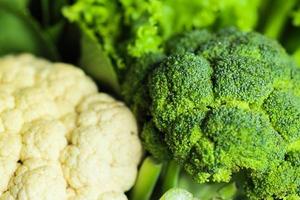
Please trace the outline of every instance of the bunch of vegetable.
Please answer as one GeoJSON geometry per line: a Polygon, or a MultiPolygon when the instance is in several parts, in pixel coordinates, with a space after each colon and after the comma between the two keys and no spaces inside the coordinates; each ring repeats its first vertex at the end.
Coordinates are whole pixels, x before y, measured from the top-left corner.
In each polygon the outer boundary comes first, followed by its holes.
{"type": "Polygon", "coordinates": [[[0,59],[0,96],[4,99],[0,115],[3,130],[0,134],[0,199],[15,200],[53,199],[116,200],[120,199],[139,200],[184,200],[285,199],[289,200],[300,199],[300,0],[190,0],[80,0],[74,1],[20,0],[11,1],[0,0],[0,22],[6,28],[0,32],[0,54],[27,52],[53,60],[73,63],[78,65],[96,80],[101,89],[123,100],[130,108],[136,119],[124,105],[106,94],[97,92],[96,85],[79,70],[67,64],[55,64],[29,55],[9,56],[0,59]],[[143,157],[140,142],[144,150],[143,157]]]}

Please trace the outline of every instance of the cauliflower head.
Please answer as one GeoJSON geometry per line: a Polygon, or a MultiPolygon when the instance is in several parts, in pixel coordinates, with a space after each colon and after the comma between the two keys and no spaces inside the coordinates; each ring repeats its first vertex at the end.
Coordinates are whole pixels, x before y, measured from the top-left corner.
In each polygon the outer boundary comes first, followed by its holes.
{"type": "Polygon", "coordinates": [[[137,172],[137,168],[142,152],[138,136],[135,118],[124,104],[103,93],[98,93],[96,85],[80,69],[64,63],[52,63],[28,54],[14,56],[7,56],[0,59],[0,200],[126,200],[125,192],[133,185],[137,172]]]}

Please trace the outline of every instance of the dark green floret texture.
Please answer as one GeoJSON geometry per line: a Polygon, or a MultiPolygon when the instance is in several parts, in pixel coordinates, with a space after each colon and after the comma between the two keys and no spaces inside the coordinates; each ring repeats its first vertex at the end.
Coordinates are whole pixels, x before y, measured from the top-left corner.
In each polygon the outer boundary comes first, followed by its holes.
{"type": "Polygon", "coordinates": [[[245,199],[300,199],[300,69],[292,59],[278,43],[258,33],[248,32],[242,32],[232,28],[227,28],[213,34],[205,30],[196,30],[182,34],[171,39],[165,44],[164,51],[158,56],[147,54],[131,65],[125,75],[123,89],[125,98],[141,122],[142,138],[145,148],[158,160],[172,159],[179,163],[198,183],[213,182],[228,182],[233,181],[236,174],[243,173],[246,178],[240,185],[243,189],[245,199]],[[125,79],[130,76],[130,80],[125,79]]]}

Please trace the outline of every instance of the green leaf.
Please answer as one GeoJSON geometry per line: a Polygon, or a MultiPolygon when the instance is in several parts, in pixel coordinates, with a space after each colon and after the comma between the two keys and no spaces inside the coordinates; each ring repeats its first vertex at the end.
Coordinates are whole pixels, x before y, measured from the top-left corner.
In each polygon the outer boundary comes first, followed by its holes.
{"type": "Polygon", "coordinates": [[[13,53],[18,53],[27,52],[32,53],[38,56],[42,56],[53,60],[57,59],[57,56],[54,45],[51,43],[49,38],[45,34],[44,36],[42,32],[34,20],[21,11],[1,2],[0,5],[0,22],[1,26],[0,37],[0,55],[8,54],[13,53]]]}
{"type": "Polygon", "coordinates": [[[44,30],[46,34],[48,34],[50,38],[51,38],[53,42],[57,42],[62,33],[63,29],[65,25],[65,21],[61,21],[53,25],[48,27],[44,30]]]}
{"type": "Polygon", "coordinates": [[[31,2],[32,6],[41,7],[39,8],[35,8],[36,13],[37,12],[41,12],[39,14],[39,19],[41,22],[41,24],[45,27],[51,26],[64,20],[63,16],[62,15],[62,11],[63,7],[68,5],[68,4],[67,0],[59,0],[55,1],[51,0],[31,0],[31,2]]]}
{"type": "Polygon", "coordinates": [[[100,85],[104,85],[104,86],[108,87],[118,94],[119,94],[120,89],[118,81],[117,74],[109,58],[105,52],[103,51],[102,47],[98,42],[96,38],[90,33],[87,32],[89,31],[82,31],[81,46],[81,51],[80,66],[90,75],[100,83],[100,85]]]}
{"type": "Polygon", "coordinates": [[[3,4],[9,5],[10,6],[21,11],[27,12],[25,11],[27,11],[27,6],[29,2],[28,0],[0,0],[0,5],[3,4]]]}
{"type": "Polygon", "coordinates": [[[44,25],[48,25],[50,22],[50,13],[49,4],[49,0],[41,0],[41,7],[42,15],[43,23],[44,25]]]}

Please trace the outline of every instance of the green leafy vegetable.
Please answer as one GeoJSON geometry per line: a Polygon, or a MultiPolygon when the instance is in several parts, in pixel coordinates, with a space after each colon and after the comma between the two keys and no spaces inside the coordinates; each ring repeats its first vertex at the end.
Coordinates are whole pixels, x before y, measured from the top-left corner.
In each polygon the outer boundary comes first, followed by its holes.
{"type": "Polygon", "coordinates": [[[0,55],[8,54],[9,53],[28,52],[33,53],[37,55],[46,57],[50,59],[57,59],[57,55],[53,44],[48,36],[42,33],[42,32],[38,26],[31,17],[27,15],[19,10],[7,4],[0,2],[0,23],[2,27],[0,34],[0,55]]]}
{"type": "MultiPolygon", "coordinates": [[[[154,158],[147,158],[141,167],[137,183],[131,194],[132,200],[147,200],[161,195],[153,195],[153,191],[167,192],[161,199],[191,199],[196,196],[202,200],[239,198],[246,199],[298,199],[300,183],[299,169],[300,109],[300,74],[299,69],[291,58],[278,43],[255,33],[246,33],[233,29],[225,29],[214,33],[210,32],[229,26],[234,26],[241,30],[249,31],[257,28],[269,37],[278,39],[293,53],[293,57],[300,66],[300,16],[299,0],[265,0],[189,0],[77,0],[74,4],[63,9],[64,16],[79,26],[81,31],[80,48],[80,55],[71,55],[73,60],[80,58],[80,66],[100,83],[101,88],[107,86],[117,94],[121,93],[134,112],[141,126],[141,136],[145,149],[149,151],[154,158]],[[190,174],[196,182],[190,179],[181,169],[190,174]],[[191,194],[178,188],[187,189],[191,194]],[[164,164],[156,163],[162,160],[164,164]]],[[[72,1],[26,0],[3,0],[0,4],[0,23],[3,28],[0,33],[0,54],[27,52],[57,60],[59,51],[63,60],[65,52],[78,51],[76,31],[66,31],[68,25],[61,14],[61,8],[72,1]]]]}
{"type": "Polygon", "coordinates": [[[259,7],[261,2],[260,0],[248,0],[244,1],[234,0],[219,1],[215,0],[203,1],[194,0],[190,1],[180,0],[168,0],[164,1],[156,0],[140,0],[136,1],[130,0],[79,0],[73,5],[63,10],[65,15],[70,21],[78,23],[83,31],[88,31],[92,33],[97,37],[99,42],[103,47],[104,51],[113,61],[120,68],[124,68],[126,63],[123,56],[126,55],[133,57],[141,57],[145,54],[150,53],[157,53],[162,51],[163,43],[170,37],[185,30],[190,30],[194,28],[209,27],[213,28],[216,24],[220,27],[231,25],[235,25],[244,30],[250,30],[256,25],[259,7]]]}
{"type": "Polygon", "coordinates": [[[9,5],[9,6],[19,10],[19,11],[26,12],[27,12],[27,8],[29,1],[30,0],[1,0],[1,4],[4,4],[9,5]]]}
{"type": "Polygon", "coordinates": [[[96,39],[90,34],[91,35],[85,34],[83,33],[81,40],[81,47],[82,47],[81,51],[80,66],[89,74],[97,80],[101,80],[100,84],[104,87],[105,86],[109,86],[117,95],[119,92],[119,88],[117,76],[111,62],[103,51],[102,47],[98,44],[96,39]]]}
{"type": "Polygon", "coordinates": [[[84,34],[86,32],[96,38],[97,38],[100,45],[103,50],[104,54],[110,57],[120,66],[122,62],[118,56],[116,50],[116,46],[120,44],[117,43],[119,37],[122,32],[120,7],[117,0],[80,0],[70,7],[65,8],[63,11],[64,15],[72,22],[76,22],[82,29],[84,34]]]}

